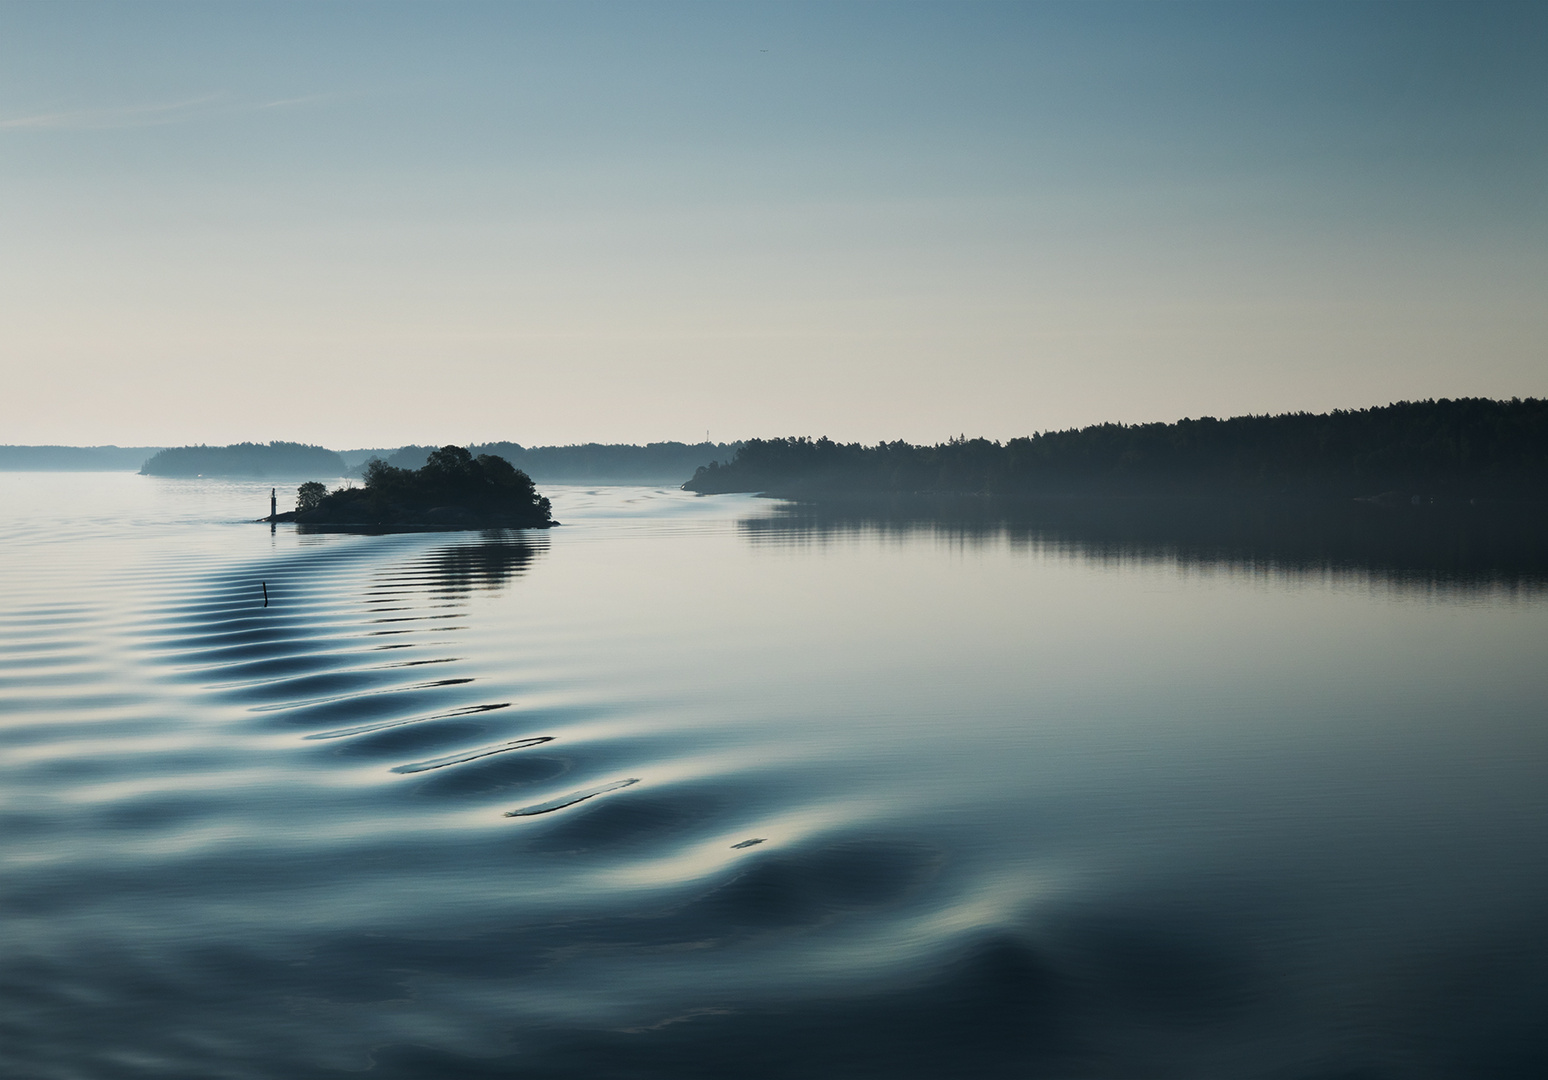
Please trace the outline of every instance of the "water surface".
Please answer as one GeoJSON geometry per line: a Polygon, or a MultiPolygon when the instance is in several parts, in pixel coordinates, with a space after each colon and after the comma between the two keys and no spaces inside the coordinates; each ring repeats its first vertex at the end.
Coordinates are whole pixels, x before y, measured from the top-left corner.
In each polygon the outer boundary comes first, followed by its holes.
{"type": "Polygon", "coordinates": [[[0,474],[0,601],[0,1073],[22,1077],[640,1076],[1489,1077],[1548,1074],[1548,923],[1541,914],[1548,881],[1548,611],[1534,535],[1425,553],[1229,526],[1214,541],[1176,525],[873,509],[809,511],[760,500],[634,488],[550,490],[562,529],[488,534],[312,535],[245,523],[268,508],[258,485],[114,475],[0,474]]]}

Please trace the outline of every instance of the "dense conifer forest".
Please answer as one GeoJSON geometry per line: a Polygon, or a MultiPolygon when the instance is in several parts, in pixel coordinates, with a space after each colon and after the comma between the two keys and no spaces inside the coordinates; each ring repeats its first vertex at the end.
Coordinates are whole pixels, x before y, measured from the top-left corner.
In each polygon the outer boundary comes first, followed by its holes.
{"type": "Polygon", "coordinates": [[[1537,399],[1490,400],[1473,398],[1405,402],[1362,410],[1196,419],[1136,425],[1110,423],[999,442],[961,437],[932,447],[893,442],[868,446],[805,438],[752,439],[742,444],[729,464],[702,466],[684,488],[701,493],[757,492],[796,497],[853,494],[944,493],[1026,495],[1240,495],[1309,497],[1387,501],[1548,498],[1548,401],[1537,399]]]}

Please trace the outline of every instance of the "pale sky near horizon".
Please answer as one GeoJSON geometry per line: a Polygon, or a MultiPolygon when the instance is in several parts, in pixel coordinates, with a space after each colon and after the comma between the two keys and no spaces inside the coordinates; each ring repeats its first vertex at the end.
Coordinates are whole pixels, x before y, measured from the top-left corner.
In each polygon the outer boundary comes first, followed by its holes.
{"type": "Polygon", "coordinates": [[[149,4],[0,5],[0,442],[145,445],[291,439],[337,447],[502,440],[533,444],[823,434],[845,440],[1005,437],[1089,423],[1367,406],[1420,397],[1548,395],[1548,4],[149,4]]]}

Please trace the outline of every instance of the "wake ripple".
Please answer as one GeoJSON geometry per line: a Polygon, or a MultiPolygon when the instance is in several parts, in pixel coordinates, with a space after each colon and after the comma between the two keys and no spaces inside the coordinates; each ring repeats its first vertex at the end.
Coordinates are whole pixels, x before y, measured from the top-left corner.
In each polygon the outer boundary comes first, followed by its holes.
{"type": "Polygon", "coordinates": [[[372,538],[220,571],[199,582],[194,594],[154,609],[145,623],[147,647],[176,681],[195,684],[204,699],[240,707],[249,729],[281,729],[304,742],[333,743],[332,756],[382,758],[384,747],[433,757],[383,763],[383,778],[439,771],[554,742],[557,736],[522,734],[490,744],[486,737],[502,728],[512,735],[534,721],[511,701],[477,700],[483,677],[454,670],[468,665],[450,636],[466,629],[468,597],[499,590],[524,573],[546,548],[546,538],[498,533],[449,542],[433,536],[372,538]],[[386,634],[407,639],[386,644],[371,640],[386,634]],[[445,670],[444,677],[425,679],[426,668],[445,670]],[[485,738],[477,745],[465,745],[469,736],[485,738]]]}

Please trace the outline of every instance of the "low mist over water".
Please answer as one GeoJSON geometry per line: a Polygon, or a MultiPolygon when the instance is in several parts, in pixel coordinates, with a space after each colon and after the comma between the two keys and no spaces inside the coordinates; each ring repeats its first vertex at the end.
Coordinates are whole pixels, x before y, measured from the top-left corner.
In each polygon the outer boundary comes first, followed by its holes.
{"type": "Polygon", "coordinates": [[[1330,520],[1060,507],[1014,514],[969,501],[814,508],[645,488],[546,488],[561,529],[339,536],[250,523],[267,509],[267,485],[106,474],[0,474],[0,544],[0,1074],[21,1077],[1180,1077],[1534,1077],[1548,1071],[1548,924],[1540,912],[1548,881],[1548,619],[1540,534],[1369,505],[1330,520]]]}

